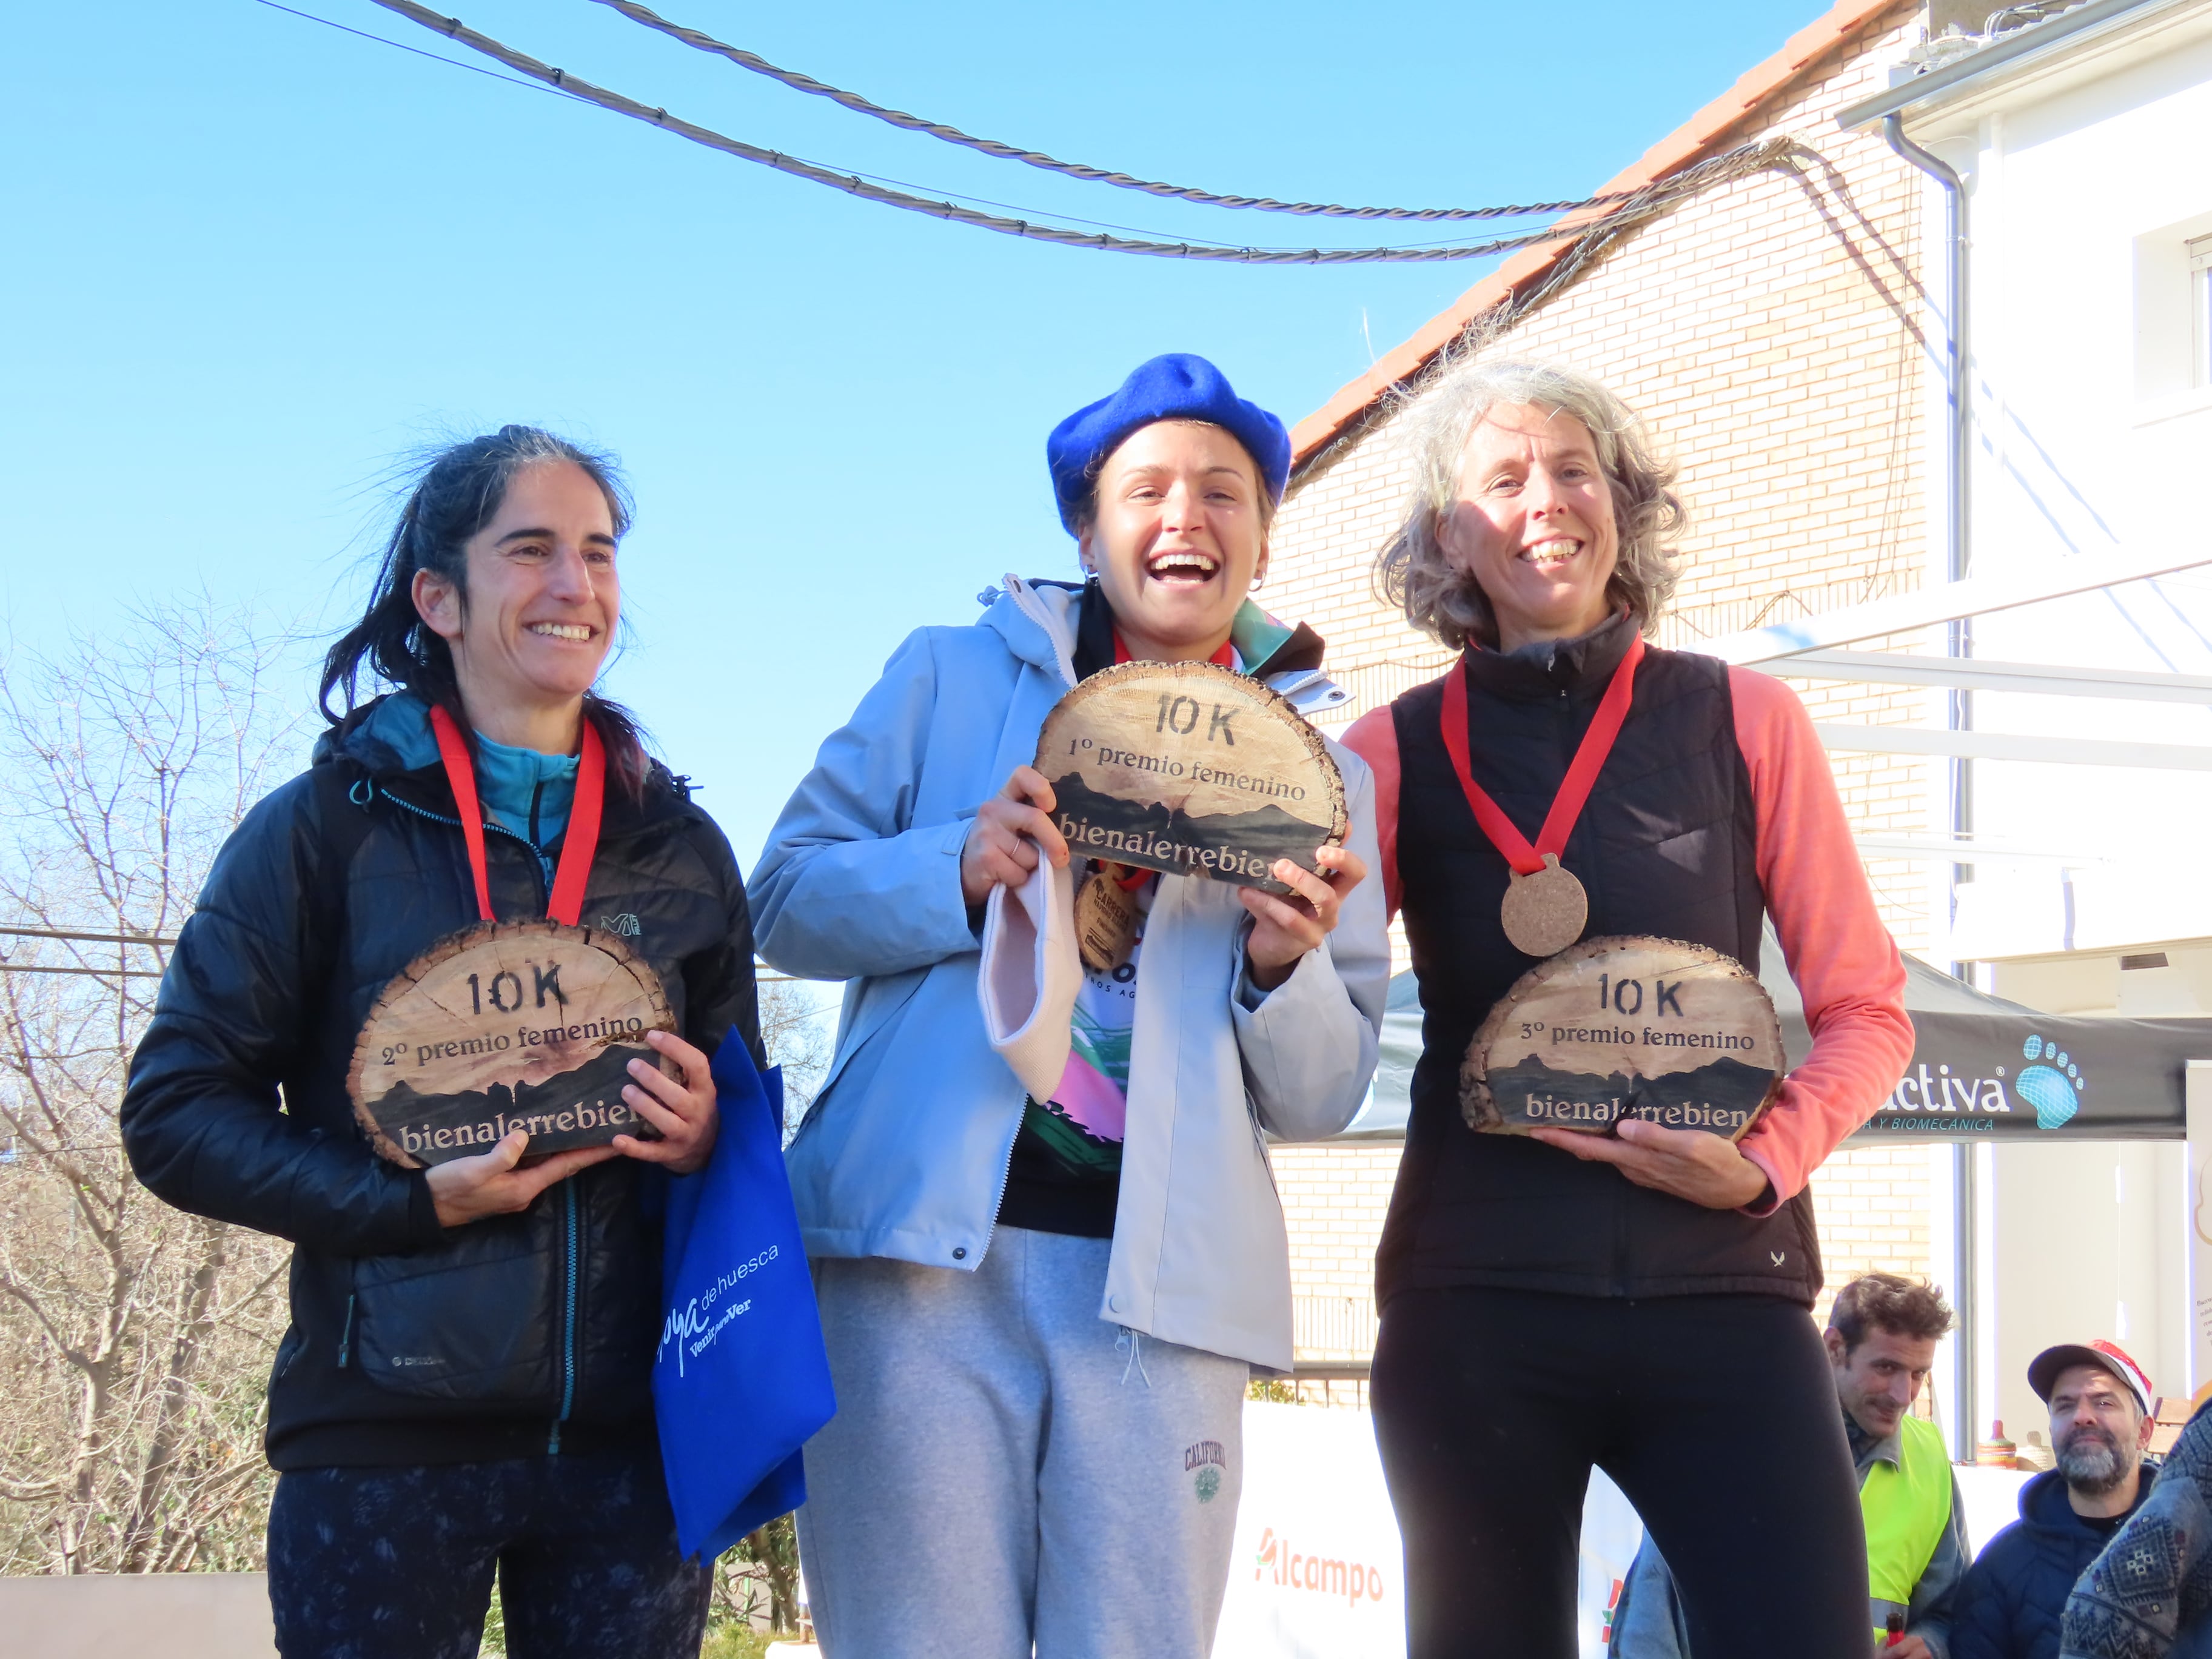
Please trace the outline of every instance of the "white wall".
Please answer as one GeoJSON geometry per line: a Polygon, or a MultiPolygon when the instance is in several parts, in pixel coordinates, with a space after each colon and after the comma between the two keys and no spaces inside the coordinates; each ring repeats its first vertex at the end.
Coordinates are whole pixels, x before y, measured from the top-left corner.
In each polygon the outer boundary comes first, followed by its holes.
{"type": "Polygon", "coordinates": [[[177,1574],[101,1575],[0,1577],[0,1653],[38,1659],[138,1659],[139,1655],[173,1659],[276,1659],[272,1623],[264,1574],[196,1572],[177,1574]]]}
{"type": "MultiPolygon", "coordinates": [[[[2212,386],[2191,386],[2185,240],[2212,229],[2212,38],[2175,46],[2163,32],[2088,83],[2049,96],[1988,94],[1969,116],[1935,114],[1907,128],[1971,176],[1973,242],[1971,319],[1978,422],[1972,569],[1990,574],[2181,543],[2212,548],[2204,487],[2212,472],[2212,386]]],[[[1980,761],[1974,765],[1975,823],[1980,833],[2104,858],[2073,876],[2071,933],[2059,872],[2051,866],[1984,866],[1963,904],[1960,956],[2091,947],[2212,935],[2212,887],[2196,863],[2212,812],[2212,775],[1980,761]]],[[[2197,572],[1976,620],[1974,654],[1992,659],[2212,674],[2212,572],[2197,572]]],[[[2198,706],[1979,694],[1974,724],[1989,731],[2212,745],[2212,710],[2198,706]]],[[[1940,247],[1940,219],[1930,219],[1929,247],[1940,247]]]]}
{"type": "Polygon", "coordinates": [[[2047,1432],[2047,1412],[2027,1385],[2025,1370],[2036,1352],[2059,1342],[2112,1339],[2136,1359],[2161,1393],[2186,1395],[2190,1340],[2184,1146],[2179,1142],[2075,1142],[1991,1146],[1986,1154],[1995,1190],[1983,1196],[1989,1209],[1994,1300],[1983,1324],[1995,1404],[1985,1393],[1980,1415],[2002,1418],[2011,1439],[2024,1443],[2030,1429],[2047,1432]]]}

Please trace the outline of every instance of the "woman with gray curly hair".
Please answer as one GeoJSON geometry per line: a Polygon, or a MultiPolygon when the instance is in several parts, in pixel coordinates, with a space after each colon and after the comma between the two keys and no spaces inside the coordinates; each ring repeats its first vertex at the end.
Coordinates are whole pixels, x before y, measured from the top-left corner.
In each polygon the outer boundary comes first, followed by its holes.
{"type": "Polygon", "coordinates": [[[1449,673],[1362,717],[1345,739],[1373,769],[1386,899],[1403,914],[1425,1018],[1405,1155],[1377,1258],[1381,1327],[1372,1375],[1378,1438],[1406,1547],[1409,1659],[1488,1651],[1536,1659],[1573,1655],[1580,1505],[1594,1465],[1619,1483],[1674,1569],[1697,1659],[1863,1659],[1869,1643],[1867,1560],[1845,1431],[1809,1309],[1822,1283],[1807,1177],[1893,1089],[1911,1050],[1901,961],[1875,910],[1820,745],[1793,693],[1767,677],[1645,643],[1672,590],[1682,504],[1632,411],[1601,384],[1557,367],[1474,362],[1449,369],[1405,416],[1415,479],[1402,526],[1379,560],[1382,582],[1413,623],[1462,653],[1449,673]],[[1603,1134],[1540,1127],[1528,1134],[1476,1134],[1461,1117],[1458,1072],[1477,1027],[1522,973],[1582,936],[1643,934],[1695,942],[1755,968],[1769,913],[1803,995],[1814,1046],[1742,1139],[1624,1117],[1603,1134]]]}

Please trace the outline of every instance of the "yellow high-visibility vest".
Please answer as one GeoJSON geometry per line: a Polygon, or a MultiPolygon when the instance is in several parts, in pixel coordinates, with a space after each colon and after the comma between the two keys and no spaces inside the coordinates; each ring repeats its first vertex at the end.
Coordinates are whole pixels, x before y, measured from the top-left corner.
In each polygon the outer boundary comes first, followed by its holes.
{"type": "Polygon", "coordinates": [[[1951,1515],[1953,1472],[1940,1432],[1932,1423],[1907,1415],[1900,1424],[1899,1463],[1878,1460],[1869,1467],[1860,1490],[1875,1634],[1882,1637],[1887,1611],[1908,1607],[1913,1590],[1926,1570],[1951,1515]]]}

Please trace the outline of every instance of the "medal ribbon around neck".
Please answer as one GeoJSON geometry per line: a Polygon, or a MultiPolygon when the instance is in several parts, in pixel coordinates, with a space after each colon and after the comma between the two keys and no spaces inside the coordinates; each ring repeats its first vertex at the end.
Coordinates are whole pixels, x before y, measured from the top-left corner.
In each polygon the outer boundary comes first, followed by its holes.
{"type": "MultiPolygon", "coordinates": [[[[548,918],[568,927],[578,926],[586,883],[599,838],[605,788],[605,746],[589,717],[581,720],[581,742],[574,796],[547,908],[548,918]]],[[[455,722],[442,707],[431,708],[430,720],[461,822],[481,920],[489,923],[496,920],[489,898],[485,836],[472,766],[466,744],[455,722]]]]}
{"type": "Polygon", "coordinates": [[[1468,805],[1480,828],[1515,872],[1504,905],[1506,929],[1510,940],[1528,955],[1548,957],[1578,939],[1587,919],[1587,900],[1577,880],[1559,867],[1559,858],[1625,721],[1632,697],[1635,671],[1644,653],[1644,641],[1635,635],[1610,681],[1533,843],[1474,779],[1471,765],[1467,670],[1464,656],[1445,678],[1440,721],[1443,742],[1468,805]],[[1523,882],[1543,875],[1544,888],[1530,887],[1529,896],[1544,893],[1540,915],[1518,916],[1523,882]],[[1566,891],[1555,895],[1547,890],[1554,884],[1566,891]]]}

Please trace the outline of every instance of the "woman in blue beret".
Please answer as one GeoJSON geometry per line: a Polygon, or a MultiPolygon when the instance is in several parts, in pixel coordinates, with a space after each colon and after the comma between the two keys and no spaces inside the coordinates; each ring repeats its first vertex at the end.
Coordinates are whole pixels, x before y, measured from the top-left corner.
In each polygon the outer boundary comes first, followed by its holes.
{"type": "Polygon", "coordinates": [[[1290,1368],[1292,1325],[1285,1230],[1259,1132],[1306,1140],[1340,1131],[1361,1105],[1374,1066],[1389,967],[1367,768],[1332,742],[1351,813],[1347,845],[1319,852],[1319,874],[1278,862],[1290,899],[1218,882],[1070,863],[1046,780],[1030,765],[1044,719],[1075,681],[1120,660],[1216,661],[1312,702],[1334,700],[1311,631],[1277,624],[1247,598],[1267,568],[1269,526],[1288,477],[1288,434],[1200,357],[1159,356],[1054,429],[1047,450],[1060,509],[1088,578],[1080,584],[1007,578],[975,624],[917,629],[819,757],[777,822],[752,881],[763,957],[793,975],[848,981],[835,1063],[790,1151],[790,1170],[817,1284],[840,1413],[807,1450],[811,1498],[799,1522],[817,1627],[831,1659],[1206,1655],[1222,1603],[1242,1474],[1240,1419],[1250,1367],[1290,1368]],[[1061,1081],[1033,1095],[988,1038],[977,994],[985,913],[993,891],[1071,877],[1119,881],[1139,919],[1117,965],[1080,971],[1061,1081]]]}

